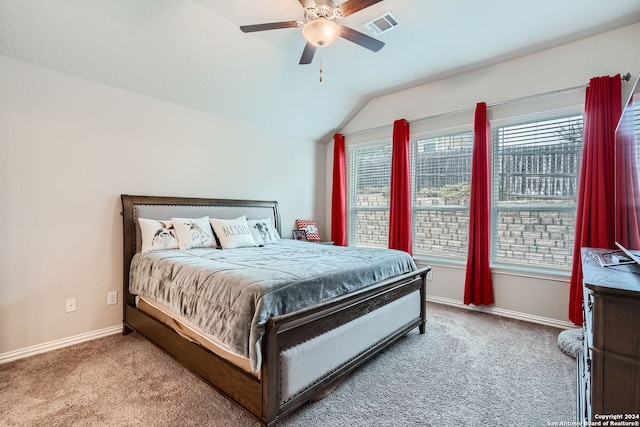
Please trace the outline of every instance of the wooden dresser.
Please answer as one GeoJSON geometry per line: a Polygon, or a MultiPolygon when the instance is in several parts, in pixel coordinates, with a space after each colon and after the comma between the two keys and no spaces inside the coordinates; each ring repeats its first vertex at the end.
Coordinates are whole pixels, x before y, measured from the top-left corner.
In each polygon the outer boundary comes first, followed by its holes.
{"type": "Polygon", "coordinates": [[[598,259],[598,255],[605,254],[611,250],[582,248],[582,262],[584,282],[584,341],[582,358],[578,360],[578,416],[583,425],[589,425],[586,421],[599,421],[614,418],[602,418],[603,415],[619,416],[618,421],[636,422],[640,420],[640,270],[637,266],[621,265],[610,267],[602,267],[598,259]]]}

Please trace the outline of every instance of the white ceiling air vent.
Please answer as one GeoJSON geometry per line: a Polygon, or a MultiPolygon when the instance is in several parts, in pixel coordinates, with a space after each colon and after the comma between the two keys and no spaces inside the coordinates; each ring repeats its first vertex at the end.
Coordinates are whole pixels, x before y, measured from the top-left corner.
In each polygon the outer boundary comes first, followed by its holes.
{"type": "Polygon", "coordinates": [[[371,33],[376,36],[389,31],[397,27],[400,23],[396,17],[390,12],[388,12],[383,15],[363,25],[371,33]]]}

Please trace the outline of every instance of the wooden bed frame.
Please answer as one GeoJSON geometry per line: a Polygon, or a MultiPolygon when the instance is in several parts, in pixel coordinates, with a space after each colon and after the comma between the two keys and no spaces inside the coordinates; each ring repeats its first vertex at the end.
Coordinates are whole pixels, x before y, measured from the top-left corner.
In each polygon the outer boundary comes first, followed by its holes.
{"type": "MultiPolygon", "coordinates": [[[[230,399],[246,410],[264,426],[274,425],[278,419],[304,404],[327,393],[351,372],[417,326],[421,333],[425,333],[426,305],[425,280],[429,267],[388,279],[376,284],[303,310],[269,319],[262,343],[262,363],[259,377],[252,375],[205,348],[184,338],[163,323],[137,309],[134,300],[135,296],[129,293],[129,271],[132,258],[140,246],[140,233],[137,218],[139,208],[156,207],[160,210],[159,216],[166,215],[164,209],[181,208],[192,208],[198,213],[212,211],[209,216],[221,218],[233,218],[239,216],[238,212],[256,210],[252,219],[262,219],[265,212],[269,212],[279,233],[281,229],[278,202],[243,200],[142,196],[122,195],[124,244],[123,285],[123,334],[137,331],[201,377],[230,399]],[[335,367],[330,373],[306,386],[304,390],[284,402],[280,402],[281,356],[284,351],[333,330],[415,292],[419,292],[420,297],[419,308],[410,323],[381,338],[347,362],[335,367]]],[[[157,219],[171,219],[165,216],[157,219]]]]}

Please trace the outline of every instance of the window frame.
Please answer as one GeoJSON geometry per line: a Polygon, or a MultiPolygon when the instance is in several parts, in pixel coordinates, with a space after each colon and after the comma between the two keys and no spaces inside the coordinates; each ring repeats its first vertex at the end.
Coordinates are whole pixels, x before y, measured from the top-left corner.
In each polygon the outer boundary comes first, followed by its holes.
{"type": "MultiPolygon", "coordinates": [[[[511,274],[526,277],[556,278],[563,281],[570,276],[572,260],[564,269],[539,267],[528,264],[507,264],[494,261],[496,250],[493,246],[497,218],[494,204],[493,177],[493,153],[494,149],[493,134],[496,127],[507,126],[525,122],[551,120],[560,116],[580,115],[584,118],[584,107],[582,103],[584,92],[577,91],[570,94],[552,94],[533,100],[525,98],[489,106],[489,118],[491,153],[492,162],[491,167],[491,229],[490,266],[492,271],[503,274],[511,274]]],[[[457,131],[473,130],[473,110],[461,110],[453,113],[442,114],[412,122],[410,136],[411,141],[412,187],[412,240],[415,248],[415,228],[416,222],[414,161],[413,154],[415,141],[451,134],[457,131]],[[467,116],[467,121],[461,121],[461,116],[467,116]]],[[[349,165],[347,187],[348,213],[348,245],[355,246],[354,209],[352,205],[352,190],[350,165],[352,151],[363,148],[391,144],[392,126],[382,126],[377,128],[359,132],[353,137],[347,135],[346,146],[347,165],[349,165]]],[[[441,265],[448,265],[462,267],[467,263],[467,256],[462,259],[418,254],[413,257],[418,261],[426,261],[441,265]]],[[[578,170],[577,178],[579,182],[580,171],[578,170]]],[[[567,209],[575,210],[576,206],[567,209]]]]}
{"type": "MultiPolygon", "coordinates": [[[[412,218],[412,244],[415,259],[426,260],[444,263],[464,265],[467,261],[468,253],[468,244],[463,257],[457,257],[417,253],[416,232],[417,221],[416,220],[416,215],[418,211],[467,211],[467,216],[470,209],[470,204],[465,207],[461,206],[453,206],[425,207],[416,205],[416,172],[415,167],[417,159],[415,155],[418,143],[423,140],[447,137],[470,133],[473,140],[473,123],[444,127],[410,134],[411,170],[411,196],[412,218]]],[[[472,172],[469,168],[469,178],[472,172]]]]}
{"type": "MultiPolygon", "coordinates": [[[[353,150],[391,146],[392,142],[392,137],[379,137],[369,140],[352,143],[347,143],[345,152],[347,168],[347,198],[348,202],[347,213],[347,246],[356,246],[357,237],[356,212],[363,211],[372,211],[387,212],[387,216],[390,210],[390,206],[382,207],[354,207],[352,202],[354,197],[353,192],[354,184],[351,179],[352,173],[351,163],[353,150]]],[[[358,247],[370,247],[368,246],[357,246],[358,247]]],[[[378,246],[370,246],[373,247],[380,247],[378,246]]],[[[388,235],[387,242],[388,244],[388,235]]]]}
{"type": "MultiPolygon", "coordinates": [[[[489,124],[490,128],[491,160],[490,170],[491,184],[491,200],[490,263],[492,271],[497,271],[521,273],[531,273],[544,276],[555,276],[570,277],[573,261],[569,260],[566,268],[561,268],[519,263],[508,263],[497,261],[498,245],[498,220],[500,211],[524,211],[514,206],[508,206],[499,208],[496,204],[497,196],[493,180],[495,175],[494,164],[496,146],[498,142],[493,140],[495,133],[498,128],[545,121],[576,116],[581,116],[584,124],[584,105],[573,105],[565,107],[541,110],[530,113],[504,117],[490,120],[489,124]]],[[[533,204],[527,206],[535,206],[536,211],[576,211],[578,199],[576,194],[576,201],[572,207],[548,206],[541,204],[533,204]]],[[[580,160],[577,173],[577,191],[579,191],[580,170],[582,160],[580,160]]],[[[570,243],[571,251],[574,245],[575,237],[570,243]]]]}

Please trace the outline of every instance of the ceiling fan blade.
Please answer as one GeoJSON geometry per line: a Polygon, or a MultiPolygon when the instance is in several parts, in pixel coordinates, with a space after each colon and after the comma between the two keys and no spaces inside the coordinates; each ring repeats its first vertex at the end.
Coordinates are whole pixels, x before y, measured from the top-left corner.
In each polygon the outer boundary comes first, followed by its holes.
{"type": "Polygon", "coordinates": [[[338,6],[341,13],[345,17],[361,10],[379,2],[383,0],[349,0],[338,6]]]}
{"type": "Polygon", "coordinates": [[[286,21],[284,22],[277,22],[261,24],[240,26],[241,31],[245,33],[277,29],[288,28],[293,28],[298,27],[298,21],[286,21]]]}
{"type": "Polygon", "coordinates": [[[307,42],[303,51],[299,64],[303,65],[306,64],[310,64],[312,61],[316,51],[317,47],[311,43],[307,42]]]}
{"type": "Polygon", "coordinates": [[[348,27],[341,27],[340,37],[344,38],[350,41],[374,52],[378,52],[385,44],[384,42],[352,29],[348,27]]]}

